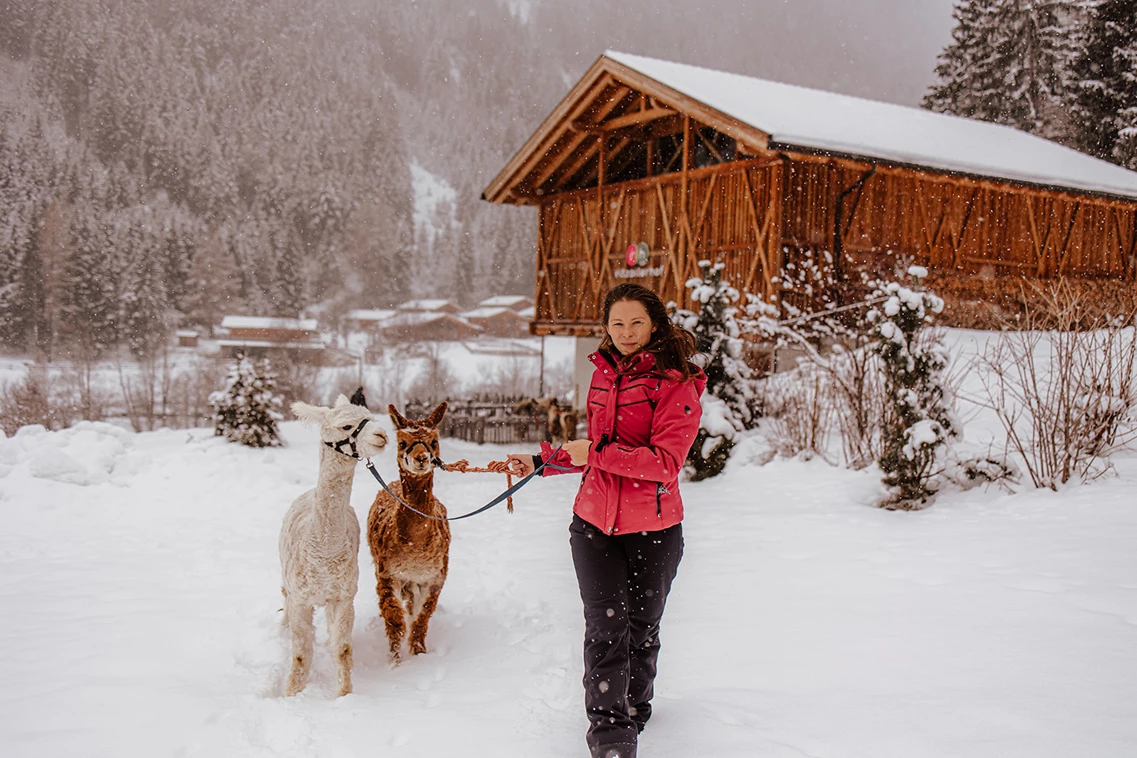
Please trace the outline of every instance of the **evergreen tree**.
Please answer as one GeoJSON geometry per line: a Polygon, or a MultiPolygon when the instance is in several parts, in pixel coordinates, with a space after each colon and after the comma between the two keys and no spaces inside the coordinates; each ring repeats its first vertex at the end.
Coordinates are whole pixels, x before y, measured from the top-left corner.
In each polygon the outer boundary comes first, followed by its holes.
{"type": "Polygon", "coordinates": [[[1085,31],[1085,45],[1075,64],[1075,71],[1079,86],[1075,94],[1075,116],[1078,130],[1077,148],[1099,158],[1137,169],[1137,49],[1137,0],[1099,0],[1092,3],[1085,31]]]}
{"type": "Polygon", "coordinates": [[[212,333],[213,327],[219,325],[224,315],[241,313],[244,309],[241,293],[241,282],[237,265],[230,252],[221,239],[219,234],[215,233],[204,239],[201,245],[195,249],[188,273],[187,294],[182,304],[186,322],[198,325],[212,333]]]}
{"type": "Polygon", "coordinates": [[[941,53],[936,70],[937,81],[924,99],[924,107],[935,111],[1007,125],[1040,136],[1061,141],[1071,139],[1065,104],[1071,95],[1074,59],[1077,53],[1077,33],[1082,12],[1081,0],[959,0],[953,11],[956,22],[952,43],[941,53]]]}
{"type": "Polygon", "coordinates": [[[699,312],[677,311],[672,318],[677,324],[693,332],[697,341],[698,360],[708,378],[702,401],[703,414],[699,431],[687,461],[692,470],[692,479],[696,481],[718,475],[723,469],[736,442],[737,433],[751,427],[754,423],[752,373],[742,356],[743,344],[736,318],[739,292],[722,279],[723,263],[698,262],[703,276],[687,281],[692,300],[700,304],[699,312]]]}
{"type": "Polygon", "coordinates": [[[954,27],[952,33],[952,41],[939,55],[935,72],[937,81],[923,99],[923,107],[934,111],[989,121],[997,121],[1001,108],[998,83],[995,71],[986,64],[993,54],[989,44],[994,4],[993,0],[957,0],[953,8],[954,27]]]}
{"type": "Polygon", "coordinates": [[[119,322],[123,330],[122,335],[132,354],[139,359],[151,359],[166,344],[172,328],[172,314],[166,289],[161,251],[163,240],[160,231],[153,228],[153,221],[147,208],[139,208],[124,216],[125,223],[117,236],[116,245],[128,261],[123,277],[119,322]]]}
{"type": "MultiPolygon", "coordinates": [[[[882,435],[883,449],[878,464],[885,475],[882,482],[890,488],[890,496],[882,505],[889,508],[917,509],[926,504],[935,491],[931,480],[941,459],[941,453],[948,440],[959,435],[959,424],[952,419],[943,379],[948,357],[939,338],[929,334],[926,328],[934,313],[942,311],[944,301],[918,286],[906,287],[894,281],[878,286],[871,298],[884,298],[883,304],[867,313],[876,352],[882,357],[887,403],[884,414],[882,435]]],[[[914,266],[908,271],[917,281],[926,274],[926,270],[914,266]]]]}
{"type": "Polygon", "coordinates": [[[228,440],[253,447],[272,447],[281,445],[277,424],[283,417],[280,411],[283,401],[277,390],[276,376],[267,359],[253,360],[240,353],[227,375],[225,388],[210,395],[210,403],[214,415],[215,435],[224,437],[228,440]]]}
{"type": "Polygon", "coordinates": [[[105,226],[94,219],[88,209],[79,207],[71,228],[72,244],[63,274],[61,314],[61,336],[84,362],[93,361],[117,343],[118,334],[119,288],[112,269],[106,265],[112,245],[105,226]]]}

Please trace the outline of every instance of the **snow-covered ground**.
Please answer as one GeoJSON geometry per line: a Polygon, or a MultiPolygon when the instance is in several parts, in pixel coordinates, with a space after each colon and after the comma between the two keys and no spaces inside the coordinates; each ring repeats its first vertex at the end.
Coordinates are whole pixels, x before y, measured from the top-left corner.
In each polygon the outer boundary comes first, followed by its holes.
{"type": "MultiPolygon", "coordinates": [[[[289,646],[280,622],[277,529],[291,498],[314,483],[317,449],[313,433],[287,422],[284,449],[254,450],[228,444],[202,430],[134,434],[100,423],[49,433],[27,429],[0,444],[0,751],[6,758],[204,756],[583,756],[585,719],[581,708],[580,608],[567,545],[567,525],[576,476],[537,481],[518,495],[515,515],[500,508],[455,524],[450,575],[424,654],[389,669],[365,547],[355,633],[355,693],[336,700],[331,656],[318,646],[312,683],[298,698],[281,697],[289,646]]],[[[1137,459],[1118,460],[1118,476],[1060,492],[976,490],[946,495],[923,513],[884,512],[870,506],[881,495],[876,473],[838,469],[817,461],[778,460],[762,467],[734,463],[720,479],[687,485],[686,553],[665,618],[656,714],[641,740],[642,756],[995,757],[1132,756],[1137,745],[1137,459]]],[[[454,513],[481,505],[504,486],[496,475],[439,474],[437,491],[454,513]]],[[[504,450],[444,440],[443,456],[478,463],[503,458],[504,450]]],[[[352,502],[362,519],[377,487],[361,466],[352,502]]],[[[377,460],[382,471],[395,475],[387,452],[377,460]]]]}
{"type": "MultiPolygon", "coordinates": [[[[0,751],[3,758],[205,756],[571,757],[584,755],[580,649],[582,618],[566,539],[575,475],[536,481],[518,495],[515,515],[500,508],[454,525],[450,575],[428,639],[430,652],[389,669],[366,546],[360,553],[362,581],[356,604],[354,694],[338,700],[322,627],[312,682],[298,698],[282,698],[289,643],[280,621],[277,529],[291,500],[316,480],[315,433],[286,421],[284,449],[256,450],[230,445],[203,429],[134,434],[108,424],[84,423],[59,433],[27,428],[0,443],[0,751]]],[[[944,493],[928,510],[912,513],[878,511],[879,471],[834,468],[821,461],[777,460],[761,467],[758,438],[742,443],[723,477],[684,485],[686,553],[665,618],[655,717],[640,741],[642,757],[723,756],[913,758],[1119,758],[1137,755],[1137,453],[1114,458],[1117,474],[1055,492],[1021,487],[944,493]]],[[[488,502],[505,484],[497,475],[438,474],[437,492],[454,513],[488,502]]],[[[463,379],[506,371],[510,357],[468,356],[452,345],[438,355],[463,379]]],[[[968,396],[979,385],[967,361],[991,335],[955,330],[946,335],[968,396]]],[[[980,452],[1001,435],[991,415],[964,404],[965,445],[980,452]]],[[[444,440],[444,459],[501,460],[507,449],[444,440]]],[[[377,487],[361,466],[352,502],[362,520],[377,487]]],[[[390,452],[376,459],[385,475],[396,475],[390,452]]]]}

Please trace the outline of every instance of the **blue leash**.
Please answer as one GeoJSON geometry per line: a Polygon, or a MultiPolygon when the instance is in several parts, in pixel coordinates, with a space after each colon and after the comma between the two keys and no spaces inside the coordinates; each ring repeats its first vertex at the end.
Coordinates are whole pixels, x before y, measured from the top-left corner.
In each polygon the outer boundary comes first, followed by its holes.
{"type": "MultiPolygon", "coordinates": [[[[454,521],[464,519],[479,514],[492,508],[506,500],[525,485],[547,467],[562,471],[571,471],[574,469],[554,465],[546,461],[536,468],[528,475],[485,505],[475,510],[460,516],[443,518],[424,513],[411,506],[401,499],[390,489],[374,466],[370,458],[366,458],[365,463],[367,468],[385,491],[401,505],[411,511],[425,518],[438,521],[454,521]]],[[[563,448],[558,447],[550,457],[550,459],[563,448]]]]}

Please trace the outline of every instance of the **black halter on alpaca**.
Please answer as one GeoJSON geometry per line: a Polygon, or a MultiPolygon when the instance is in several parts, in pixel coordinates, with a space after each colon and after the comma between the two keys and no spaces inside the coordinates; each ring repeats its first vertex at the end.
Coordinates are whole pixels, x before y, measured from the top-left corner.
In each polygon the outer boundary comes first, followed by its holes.
{"type": "Polygon", "coordinates": [[[356,426],[349,436],[335,443],[325,441],[324,444],[341,454],[348,456],[357,460],[361,460],[356,442],[365,425],[369,423],[370,419],[364,419],[356,426]],[[341,448],[346,447],[350,448],[350,453],[346,452],[341,448]]]}

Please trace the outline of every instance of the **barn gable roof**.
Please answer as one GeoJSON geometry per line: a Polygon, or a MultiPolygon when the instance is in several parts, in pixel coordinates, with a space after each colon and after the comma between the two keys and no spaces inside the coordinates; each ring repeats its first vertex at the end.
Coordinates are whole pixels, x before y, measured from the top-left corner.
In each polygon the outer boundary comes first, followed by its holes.
{"type": "Polygon", "coordinates": [[[903,106],[611,51],[602,55],[482,194],[492,202],[531,203],[569,169],[562,164],[586,159],[596,140],[587,137],[665,120],[670,115],[683,112],[759,152],[820,153],[995,180],[1137,199],[1137,173],[1009,127],[903,106]]]}

